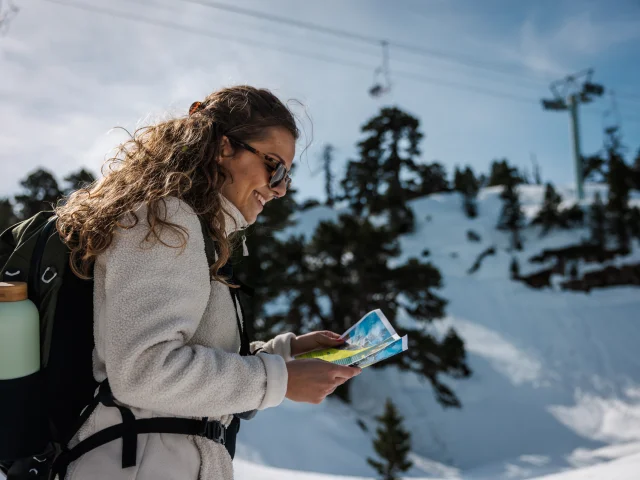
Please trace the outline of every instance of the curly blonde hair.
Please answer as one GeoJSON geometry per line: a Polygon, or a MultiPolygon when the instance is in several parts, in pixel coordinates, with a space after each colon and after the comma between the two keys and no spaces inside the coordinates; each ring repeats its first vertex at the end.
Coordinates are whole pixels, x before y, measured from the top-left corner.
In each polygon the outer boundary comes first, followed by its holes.
{"type": "Polygon", "coordinates": [[[226,279],[218,275],[218,271],[229,259],[231,252],[230,240],[225,236],[225,217],[219,193],[229,175],[218,162],[222,137],[227,134],[246,142],[261,140],[267,137],[271,127],[284,127],[298,140],[299,133],[293,113],[270,91],[247,86],[236,86],[219,90],[211,94],[202,102],[194,103],[188,115],[137,129],[129,140],[119,146],[115,155],[107,161],[109,172],[99,181],[75,192],[61,202],[56,209],[58,233],[70,249],[70,265],[74,273],[82,278],[90,278],[96,256],[105,251],[112,242],[116,228],[130,229],[140,221],[134,211],[141,205],[146,205],[149,230],[144,240],[155,239],[168,246],[160,238],[160,229],[167,227],[179,233],[184,242],[176,248],[184,247],[188,235],[184,228],[167,221],[164,200],[168,197],[177,197],[187,204],[207,222],[210,234],[217,244],[218,258],[211,268],[211,277],[226,284],[226,279]],[[123,220],[128,214],[134,218],[133,222],[123,220]]]}

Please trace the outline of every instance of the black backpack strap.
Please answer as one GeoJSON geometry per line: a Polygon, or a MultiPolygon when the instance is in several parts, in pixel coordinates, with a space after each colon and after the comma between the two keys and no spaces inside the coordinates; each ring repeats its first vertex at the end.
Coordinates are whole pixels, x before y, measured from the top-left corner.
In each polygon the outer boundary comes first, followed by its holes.
{"type": "Polygon", "coordinates": [[[246,329],[246,325],[243,329],[242,323],[240,317],[240,312],[242,315],[242,319],[246,318],[244,312],[241,301],[240,301],[238,289],[230,287],[231,296],[234,303],[234,307],[237,325],[240,333],[241,338],[241,342],[240,355],[245,356],[250,355],[250,344],[248,336],[246,329]]]}
{"type": "Polygon", "coordinates": [[[108,381],[106,380],[100,384],[99,391],[94,400],[83,412],[80,419],[84,424],[99,403],[112,407],[117,407],[120,411],[123,422],[99,431],[79,443],[71,449],[66,449],[55,458],[51,470],[53,479],[58,475],[60,480],[64,480],[68,466],[87,452],[119,438],[123,438],[122,457],[122,468],[127,468],[136,465],[137,447],[137,434],[159,433],[182,434],[207,438],[226,447],[232,459],[235,454],[236,435],[239,428],[239,420],[235,418],[227,428],[219,421],[209,421],[207,417],[200,419],[189,419],[173,417],[157,417],[137,420],[130,409],[115,403],[108,381]]]}
{"type": "Polygon", "coordinates": [[[226,447],[229,442],[232,446],[235,454],[235,433],[233,428],[226,428],[220,422],[172,417],[155,417],[157,418],[136,419],[129,424],[121,423],[106,428],[98,432],[79,443],[73,448],[59,454],[54,463],[52,469],[53,478],[58,475],[60,480],[64,479],[69,464],[80,458],[84,454],[92,450],[117,439],[122,438],[129,434],[133,435],[155,433],[182,434],[207,438],[226,447]]]}
{"type": "MultiPolygon", "coordinates": [[[[234,304],[234,308],[237,326],[241,340],[240,355],[246,356],[251,354],[249,337],[246,322],[247,317],[243,308],[239,293],[240,291],[252,297],[254,293],[254,289],[244,284],[234,277],[232,263],[229,261],[217,272],[228,278],[230,283],[236,287],[229,287],[231,297],[234,304]],[[240,316],[240,314],[245,321],[244,326],[240,316]]],[[[208,226],[202,217],[198,216],[200,221],[205,244],[205,251],[210,268],[215,262],[215,243],[209,232],[208,226]]],[[[228,449],[233,459],[232,448],[235,453],[235,437],[240,427],[240,419],[245,420],[250,420],[256,415],[257,409],[245,412],[241,412],[234,415],[234,420],[231,425],[236,425],[236,428],[232,428],[234,438],[233,447],[228,449]]]]}
{"type": "Polygon", "coordinates": [[[98,395],[99,402],[108,407],[116,407],[120,412],[122,420],[123,435],[122,436],[123,443],[122,448],[122,468],[125,468],[136,465],[137,449],[137,435],[134,428],[135,417],[130,409],[115,403],[114,398],[107,379],[101,383],[98,395]]]}
{"type": "Polygon", "coordinates": [[[205,248],[205,252],[207,259],[210,269],[216,261],[216,257],[215,242],[210,233],[208,225],[205,220],[202,216],[198,216],[200,223],[204,240],[205,248]]]}
{"type": "MultiPolygon", "coordinates": [[[[245,285],[234,278],[232,265],[229,260],[218,272],[230,279],[230,283],[238,286],[229,288],[234,306],[235,313],[238,330],[241,338],[241,342],[240,355],[246,356],[250,354],[250,344],[246,327],[243,328],[240,313],[245,320],[246,318],[238,292],[239,289],[253,297],[253,289],[245,285]]],[[[209,228],[203,217],[198,216],[200,222],[205,244],[205,252],[210,269],[215,262],[216,256],[215,243],[209,232],[209,228]]]]}

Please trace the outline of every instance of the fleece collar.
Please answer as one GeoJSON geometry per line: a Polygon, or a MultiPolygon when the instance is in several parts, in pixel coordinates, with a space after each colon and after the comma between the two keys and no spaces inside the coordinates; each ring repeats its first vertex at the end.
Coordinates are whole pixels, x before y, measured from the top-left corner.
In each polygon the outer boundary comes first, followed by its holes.
{"type": "Polygon", "coordinates": [[[246,229],[249,225],[248,223],[238,208],[230,201],[222,195],[220,195],[223,210],[225,218],[225,231],[227,236],[238,231],[246,229]]]}

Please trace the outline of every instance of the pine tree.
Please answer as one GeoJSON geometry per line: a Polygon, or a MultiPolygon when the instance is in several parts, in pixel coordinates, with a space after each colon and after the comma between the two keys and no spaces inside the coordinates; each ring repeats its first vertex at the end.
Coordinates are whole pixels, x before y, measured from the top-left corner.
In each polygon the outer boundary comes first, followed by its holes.
{"type": "Polygon", "coordinates": [[[479,191],[480,187],[480,181],[476,177],[473,171],[470,166],[467,166],[463,174],[464,178],[464,182],[465,188],[463,193],[471,194],[475,196],[479,191]]]}
{"type": "Polygon", "coordinates": [[[454,176],[453,185],[454,191],[460,192],[461,193],[465,193],[465,180],[463,172],[456,165],[454,172],[454,176]]]}
{"type": "Polygon", "coordinates": [[[419,185],[415,190],[415,195],[412,197],[429,195],[434,193],[445,192],[450,190],[449,184],[445,167],[439,163],[435,162],[433,164],[417,165],[415,170],[419,180],[419,185]]]}
{"type": "Polygon", "coordinates": [[[577,202],[570,207],[561,211],[560,214],[563,222],[565,222],[568,228],[575,227],[583,227],[585,220],[585,213],[581,206],[577,202]]]}
{"type": "Polygon", "coordinates": [[[629,216],[629,224],[630,234],[636,239],[640,240],[640,208],[636,206],[630,209],[629,216]]]}
{"type": "Polygon", "coordinates": [[[518,173],[517,168],[509,166],[508,161],[504,159],[501,161],[494,160],[491,166],[491,170],[487,186],[491,186],[506,185],[511,182],[522,183],[522,180],[518,173]]]}
{"type": "Polygon", "coordinates": [[[631,168],[632,172],[632,178],[633,182],[632,183],[633,187],[632,188],[640,191],[640,149],[639,149],[635,158],[633,164],[631,168]]]}
{"type": "Polygon", "coordinates": [[[95,181],[95,176],[86,169],[82,168],[76,172],[72,172],[63,179],[68,184],[64,191],[64,195],[68,195],[74,191],[87,187],[95,181]]]}
{"type": "Polygon", "coordinates": [[[387,399],[384,412],[381,416],[375,418],[381,425],[376,429],[377,437],[373,442],[374,449],[381,461],[367,458],[367,462],[377,471],[380,476],[381,480],[399,480],[398,475],[410,469],[413,464],[407,457],[411,450],[411,437],[409,432],[402,425],[403,419],[390,399],[387,399]]]}
{"type": "Polygon", "coordinates": [[[630,172],[621,155],[616,150],[609,150],[609,165],[607,178],[609,190],[607,209],[608,213],[608,232],[616,238],[618,248],[624,252],[628,252],[630,245],[630,235],[628,221],[629,210],[630,172]]]}
{"type": "Polygon", "coordinates": [[[18,219],[15,215],[13,208],[13,206],[8,198],[0,198],[0,233],[10,226],[16,223],[18,219]]]}
{"type": "Polygon", "coordinates": [[[522,250],[522,244],[520,236],[520,230],[522,229],[524,221],[524,215],[521,208],[519,197],[516,187],[518,181],[515,176],[511,176],[506,182],[503,191],[500,196],[503,200],[503,205],[498,226],[499,229],[508,230],[512,233],[512,248],[518,250],[522,250]]]}
{"type": "MultiPolygon", "coordinates": [[[[286,327],[299,326],[298,331],[325,330],[344,332],[368,312],[376,308],[383,310],[392,323],[400,307],[421,324],[427,324],[443,317],[446,302],[433,291],[441,286],[442,280],[439,270],[431,263],[412,259],[401,265],[390,265],[400,253],[397,234],[386,225],[375,226],[366,217],[344,214],[335,222],[321,222],[308,243],[292,241],[286,248],[288,263],[286,269],[287,275],[277,287],[287,292],[287,308],[267,321],[286,327]]],[[[393,357],[380,366],[394,365],[424,375],[432,384],[438,401],[445,406],[459,406],[460,402],[452,391],[440,381],[439,376],[445,374],[462,378],[470,375],[463,341],[452,331],[444,338],[430,336],[422,327],[411,330],[398,329],[400,334],[408,333],[411,348],[404,354],[393,357]]],[[[345,400],[349,400],[349,383],[345,383],[335,393],[345,400]]]]}
{"type": "Polygon", "coordinates": [[[466,215],[470,218],[474,218],[478,215],[476,198],[479,191],[480,185],[474,174],[472,169],[468,166],[467,166],[463,174],[463,204],[466,215]]]}
{"type": "Polygon", "coordinates": [[[511,279],[518,279],[519,277],[519,264],[516,257],[513,257],[510,266],[511,279]]]}
{"type": "Polygon", "coordinates": [[[419,131],[419,120],[397,108],[382,108],[379,114],[367,122],[361,129],[365,137],[358,145],[360,154],[360,159],[348,161],[346,176],[342,182],[344,193],[355,213],[359,215],[363,213],[378,214],[384,212],[388,214],[390,224],[400,232],[410,232],[413,228],[413,217],[405,204],[415,192],[417,166],[415,161],[419,154],[418,144],[423,135],[419,131]]]}
{"type": "Polygon", "coordinates": [[[606,212],[599,192],[596,192],[591,207],[589,224],[591,232],[591,241],[595,244],[603,248],[606,248],[606,212]]]}
{"type": "Polygon", "coordinates": [[[329,206],[333,206],[335,201],[334,190],[333,191],[334,176],[332,170],[333,157],[333,153],[334,147],[328,143],[323,150],[323,167],[325,178],[325,184],[326,204],[329,206]]]}
{"type": "Polygon", "coordinates": [[[49,171],[43,169],[39,169],[26,176],[28,177],[20,182],[21,186],[25,189],[25,193],[14,196],[20,219],[25,219],[30,217],[41,211],[52,210],[63,194],[55,178],[49,171]]]}
{"type": "Polygon", "coordinates": [[[477,203],[475,197],[467,194],[463,198],[463,207],[464,211],[468,218],[473,218],[477,217],[478,213],[477,208],[477,203]]]}
{"type": "Polygon", "coordinates": [[[542,228],[540,236],[545,236],[553,227],[566,228],[568,227],[566,219],[559,211],[559,207],[562,201],[562,197],[557,193],[551,183],[547,183],[542,207],[531,223],[535,225],[541,225],[542,228]]]}
{"type": "Polygon", "coordinates": [[[570,279],[573,280],[577,280],[578,278],[578,269],[577,262],[573,262],[569,272],[570,279]]]}
{"type": "Polygon", "coordinates": [[[456,167],[454,175],[454,190],[460,192],[463,196],[463,209],[466,215],[470,218],[475,218],[477,215],[477,206],[476,199],[480,186],[471,168],[468,165],[463,172],[456,167]]]}
{"type": "Polygon", "coordinates": [[[583,175],[584,181],[588,181],[598,183],[603,183],[606,179],[606,168],[607,162],[600,154],[596,154],[583,158],[583,175]]]}

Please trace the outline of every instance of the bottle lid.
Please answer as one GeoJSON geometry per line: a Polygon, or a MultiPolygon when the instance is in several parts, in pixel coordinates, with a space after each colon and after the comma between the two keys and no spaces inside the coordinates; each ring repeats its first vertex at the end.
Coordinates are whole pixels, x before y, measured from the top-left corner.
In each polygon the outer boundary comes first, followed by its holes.
{"type": "Polygon", "coordinates": [[[27,289],[27,282],[0,282],[0,302],[13,302],[26,300],[28,298],[27,289]]]}

